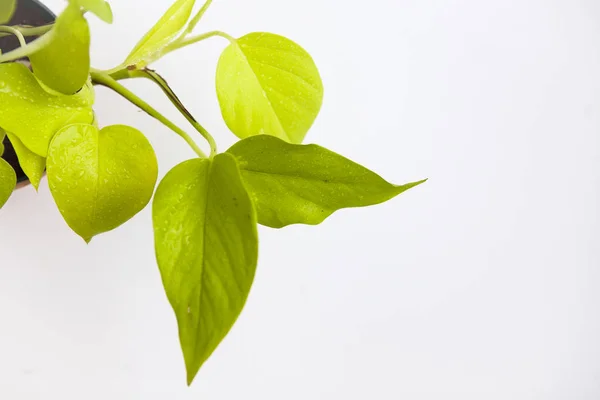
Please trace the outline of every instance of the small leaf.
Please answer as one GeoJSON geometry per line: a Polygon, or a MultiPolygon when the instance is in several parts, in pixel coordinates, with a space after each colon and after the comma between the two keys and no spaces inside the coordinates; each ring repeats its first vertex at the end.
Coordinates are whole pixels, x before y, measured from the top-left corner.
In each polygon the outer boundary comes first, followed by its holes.
{"type": "Polygon", "coordinates": [[[145,35],[137,44],[125,61],[126,65],[134,65],[140,69],[154,60],[156,56],[164,47],[168,45],[171,41],[184,26],[189,19],[196,0],[177,0],[165,13],[161,18],[145,35]]]}
{"type": "Polygon", "coordinates": [[[16,186],[16,174],[13,168],[4,159],[0,158],[0,208],[4,206],[4,205],[10,197],[16,186]]]}
{"type": "Polygon", "coordinates": [[[17,6],[16,0],[0,0],[0,24],[5,24],[9,22],[11,20],[14,13],[16,9],[16,4],[17,6]]]}
{"type": "Polygon", "coordinates": [[[109,3],[104,0],[71,0],[76,2],[79,6],[95,14],[99,18],[103,21],[107,23],[112,24],[113,20],[113,15],[112,10],[109,3]]]}
{"type": "Polygon", "coordinates": [[[242,183],[236,161],[231,155],[224,153],[216,156],[212,161],[205,159],[195,159],[184,162],[172,169],[159,184],[153,203],[153,215],[156,255],[167,296],[175,312],[179,328],[179,335],[187,371],[187,380],[190,385],[201,366],[209,357],[231,328],[243,308],[252,284],[257,263],[258,245],[256,218],[250,199],[242,183]]]}
{"type": "Polygon", "coordinates": [[[86,124],[75,124],[63,128],[54,138],[49,149],[47,163],[47,172],[50,189],[57,205],[67,224],[88,243],[93,236],[114,229],[127,221],[144,208],[151,198],[156,181],[158,168],[155,154],[149,142],[142,133],[131,127],[120,125],[106,127],[99,131],[95,126],[86,124]]]}
{"type": "Polygon", "coordinates": [[[16,136],[8,132],[7,134],[12,144],[19,161],[21,167],[31,183],[33,187],[37,190],[41,179],[45,170],[46,164],[46,159],[34,153],[25,146],[23,144],[16,136]]]}
{"type": "Polygon", "coordinates": [[[91,85],[84,86],[82,90],[75,95],[69,96],[55,96],[43,89],[30,71],[24,65],[16,63],[0,64],[0,119],[0,127],[10,132],[21,140],[25,146],[38,155],[46,157],[49,143],[55,133],[69,123],[90,123],[93,119],[92,105],[94,101],[94,93],[91,85]]]}
{"type": "Polygon", "coordinates": [[[50,42],[44,47],[30,56],[32,67],[37,78],[50,88],[64,94],[74,94],[83,87],[88,79],[90,68],[90,58],[89,54],[90,42],[90,34],[88,24],[77,4],[71,2],[57,19],[53,29],[48,34],[52,36],[50,42]]]}
{"type": "Polygon", "coordinates": [[[235,155],[238,159],[244,182],[254,201],[259,223],[271,227],[278,228],[297,223],[315,225],[320,223],[337,210],[344,208],[368,206],[384,202],[425,181],[398,186],[389,183],[373,172],[335,153],[316,145],[293,145],[276,138],[268,136],[257,136],[240,141],[229,149],[228,153],[235,155]]]}
{"type": "Polygon", "coordinates": [[[311,56],[302,48],[290,40],[278,35],[267,33],[251,33],[231,43],[223,52],[218,62],[216,78],[216,89],[223,117],[230,130],[236,135],[241,138],[262,134],[272,135],[292,143],[301,143],[318,114],[322,103],[323,87],[319,73],[311,56]]]}

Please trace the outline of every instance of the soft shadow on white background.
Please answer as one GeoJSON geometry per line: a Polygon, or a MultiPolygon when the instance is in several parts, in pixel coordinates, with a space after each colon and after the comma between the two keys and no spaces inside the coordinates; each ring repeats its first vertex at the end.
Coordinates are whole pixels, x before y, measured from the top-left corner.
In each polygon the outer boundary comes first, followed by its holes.
{"type": "MultiPolygon", "coordinates": [[[[44,182],[38,195],[30,188],[19,190],[0,214],[0,399],[278,399],[293,400],[320,399],[594,400],[600,398],[600,214],[600,7],[596,0],[421,1],[411,0],[336,1],[216,0],[197,32],[220,29],[237,36],[258,29],[283,34],[302,44],[315,57],[327,89],[323,110],[307,139],[354,159],[399,184],[429,176],[430,182],[378,207],[341,211],[318,227],[294,226],[281,231],[262,229],[259,270],[248,304],[236,326],[199,374],[193,386],[187,389],[174,318],[162,289],[154,257],[149,208],[118,230],[95,238],[88,247],[63,223],[44,182]]],[[[214,91],[214,66],[225,41],[216,38],[176,53],[155,65],[193,112],[217,138],[223,150],[234,141],[221,119],[214,91]]],[[[112,0],[116,24],[108,27],[92,17],[94,67],[114,67],[168,6],[170,1],[112,0]]],[[[182,140],[114,94],[99,87],[96,107],[101,124],[129,123],[146,133],[157,150],[162,176],[175,164],[193,155],[182,140]]],[[[178,122],[186,124],[156,87],[144,81],[126,84],[178,122]]],[[[55,12],[65,5],[63,0],[46,0],[55,12]]]]}

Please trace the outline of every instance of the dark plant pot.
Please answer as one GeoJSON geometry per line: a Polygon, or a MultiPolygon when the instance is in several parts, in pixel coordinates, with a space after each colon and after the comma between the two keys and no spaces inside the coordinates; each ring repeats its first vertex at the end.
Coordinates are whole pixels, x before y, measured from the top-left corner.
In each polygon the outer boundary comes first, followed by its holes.
{"type": "MultiPolygon", "coordinates": [[[[37,0],[17,0],[17,9],[9,25],[19,25],[41,26],[53,22],[56,16],[46,7],[37,0]]],[[[20,185],[27,184],[28,180],[18,162],[18,160],[13,148],[7,138],[4,138],[5,151],[2,157],[13,166],[17,174],[17,179],[20,185]]],[[[0,37],[0,48],[3,53],[7,52],[19,47],[18,40],[13,36],[0,37]]],[[[36,38],[31,37],[26,40],[31,41],[36,38]]]]}

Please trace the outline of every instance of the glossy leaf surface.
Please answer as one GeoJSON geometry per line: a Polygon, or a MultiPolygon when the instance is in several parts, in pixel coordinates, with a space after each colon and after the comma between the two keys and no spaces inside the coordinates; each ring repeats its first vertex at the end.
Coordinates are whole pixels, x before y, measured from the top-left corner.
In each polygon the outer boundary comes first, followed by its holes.
{"type": "Polygon", "coordinates": [[[146,66],[149,62],[153,61],[156,54],[160,52],[183,28],[189,19],[196,0],[177,0],[165,13],[161,18],[145,35],[137,44],[125,61],[125,65],[134,65],[139,68],[146,66]]]}
{"type": "Polygon", "coordinates": [[[20,166],[34,188],[37,190],[40,182],[45,170],[46,164],[46,159],[34,153],[26,147],[23,144],[16,136],[9,133],[7,134],[18,158],[20,166]]]}
{"type": "Polygon", "coordinates": [[[228,332],[241,312],[253,281],[257,260],[258,244],[255,213],[248,195],[242,183],[238,166],[233,156],[225,153],[217,155],[212,162],[206,159],[195,159],[184,162],[172,169],[159,184],[153,203],[153,215],[156,255],[166,293],[176,315],[179,328],[179,336],[186,364],[188,385],[190,384],[201,366],[205,362],[228,332]]]}
{"type": "Polygon", "coordinates": [[[43,89],[30,71],[23,65],[15,63],[0,64],[0,119],[0,127],[18,137],[26,147],[35,153],[43,157],[47,156],[48,146],[54,134],[65,125],[78,122],[89,123],[93,121],[92,107],[94,99],[93,87],[86,85],[77,95],[67,96],[55,96],[43,89]]]}
{"type": "Polygon", "coordinates": [[[240,138],[263,134],[273,135],[291,143],[301,143],[318,114],[322,103],[323,87],[319,73],[311,56],[301,47],[292,41],[281,36],[269,33],[251,33],[237,40],[226,48],[219,59],[216,77],[216,89],[223,117],[230,130],[240,138]]]}
{"type": "Polygon", "coordinates": [[[375,173],[352,161],[317,145],[293,145],[274,137],[264,135],[241,140],[227,151],[238,159],[244,182],[254,201],[257,211],[259,223],[271,227],[278,228],[297,223],[314,225],[320,223],[338,209],[367,206],[384,202],[425,181],[398,186],[389,183],[375,173]]]}
{"type": "Polygon", "coordinates": [[[70,3],[57,19],[53,29],[48,34],[52,36],[50,42],[41,49],[30,56],[32,67],[37,78],[50,88],[64,94],[74,94],[84,86],[88,80],[90,68],[90,58],[89,54],[90,42],[89,26],[78,5],[74,3],[70,3]]]}
{"type": "Polygon", "coordinates": [[[52,142],[48,153],[47,170],[49,186],[56,203],[67,224],[81,237],[89,242],[93,236],[109,231],[123,224],[144,208],[151,198],[156,181],[158,169],[155,154],[149,142],[142,133],[131,127],[120,125],[108,126],[99,131],[94,125],[82,124],[75,124],[66,127],[59,131],[52,142]]]}
{"type": "Polygon", "coordinates": [[[10,197],[16,186],[16,175],[14,169],[4,159],[0,158],[0,208],[4,206],[4,205],[10,197]]]}

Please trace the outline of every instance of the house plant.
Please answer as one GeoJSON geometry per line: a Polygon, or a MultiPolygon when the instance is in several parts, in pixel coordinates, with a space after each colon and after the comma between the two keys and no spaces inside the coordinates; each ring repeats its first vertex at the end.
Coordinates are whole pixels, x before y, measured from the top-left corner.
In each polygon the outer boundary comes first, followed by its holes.
{"type": "MultiPolygon", "coordinates": [[[[320,109],[324,90],[315,62],[305,50],[290,40],[271,33],[251,33],[236,39],[219,30],[196,35],[192,33],[211,4],[209,0],[194,13],[195,0],[177,0],[139,42],[123,63],[109,70],[97,70],[90,66],[89,48],[90,34],[86,18],[92,14],[110,24],[113,13],[105,0],[70,0],[54,24],[38,26],[7,25],[19,0],[4,2],[0,14],[0,34],[16,36],[21,46],[0,56],[0,128],[14,147],[22,169],[36,189],[45,170],[53,197],[67,224],[86,241],[122,225],[152,201],[156,257],[166,293],[176,315],[189,384],[234,323],[244,305],[256,270],[258,246],[257,224],[279,229],[295,223],[317,225],[338,209],[376,204],[390,199],[424,181],[395,186],[369,170],[333,152],[316,145],[301,145],[320,109]],[[228,42],[217,64],[216,90],[223,118],[231,131],[242,140],[220,153],[214,138],[188,110],[161,75],[147,66],[180,48],[215,37],[225,38],[228,42]],[[121,125],[102,127],[93,112],[95,84],[110,88],[168,127],[189,144],[198,157],[178,164],[156,186],[158,171],[155,153],[143,134],[132,127],[121,125]],[[148,79],[159,87],[208,145],[210,153],[206,155],[189,134],[120,83],[120,79],[148,79]],[[17,61],[26,57],[31,61],[31,69],[17,61]],[[27,37],[38,38],[27,44],[27,37]]],[[[8,200],[16,184],[16,174],[9,164],[0,160],[0,207],[8,200]]]]}

